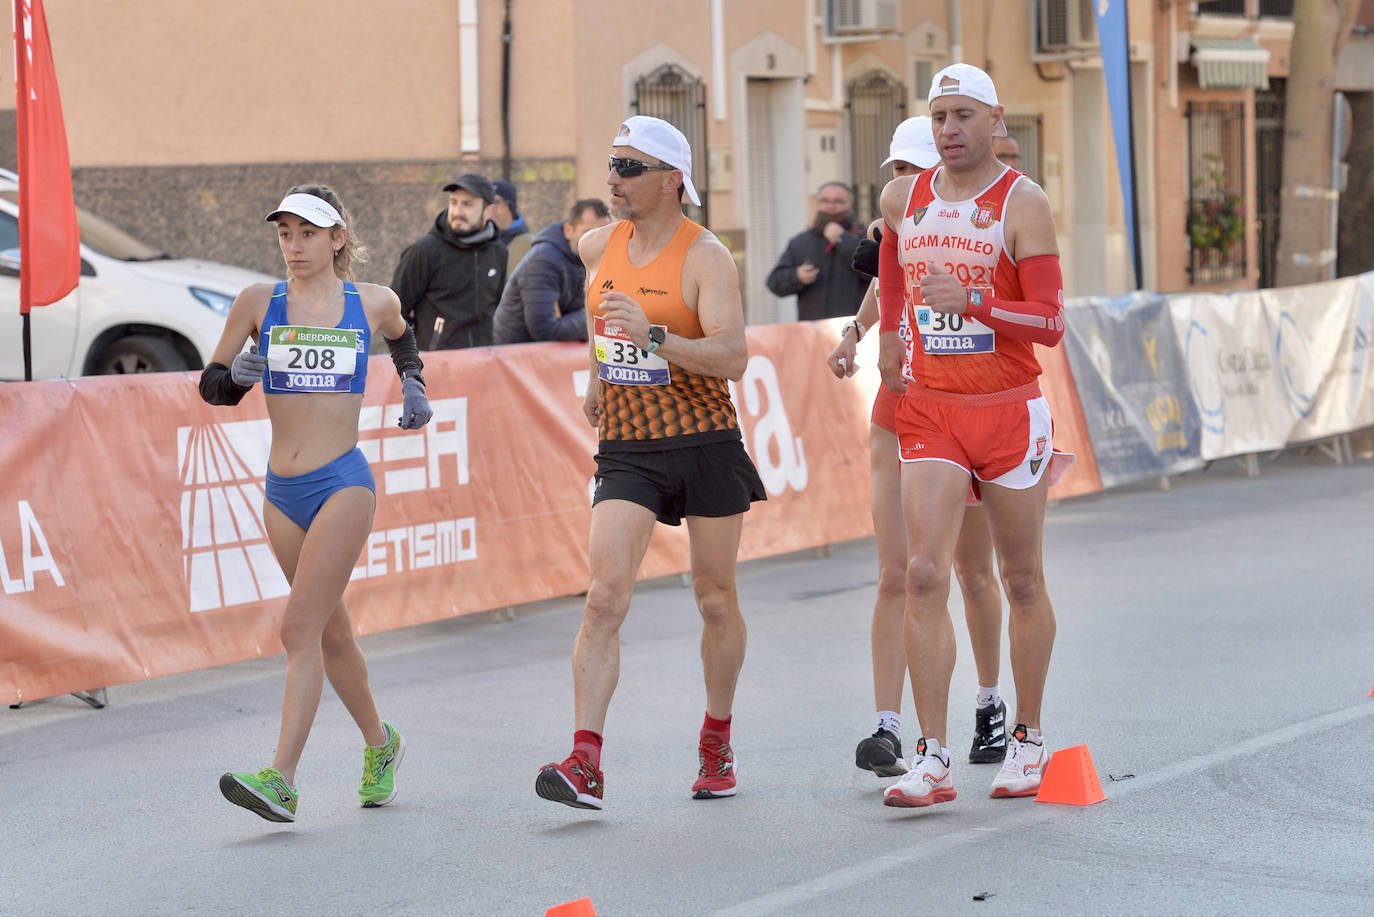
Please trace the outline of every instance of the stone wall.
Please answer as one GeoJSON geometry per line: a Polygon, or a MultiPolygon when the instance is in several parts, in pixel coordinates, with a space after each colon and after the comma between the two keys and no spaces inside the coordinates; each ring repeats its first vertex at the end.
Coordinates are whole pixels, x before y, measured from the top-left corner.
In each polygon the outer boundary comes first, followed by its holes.
{"type": "MultiPolygon", "coordinates": [[[[500,175],[500,162],[452,160],[146,167],[83,167],[72,170],[76,204],[109,221],[144,242],[176,256],[201,258],[285,276],[273,231],[262,221],[293,184],[322,183],[335,189],[353,217],[356,232],[369,250],[369,260],[357,272],[360,281],[388,284],[403,248],[426,232],[448,200],[440,188],[458,174],[475,170],[491,177],[500,175]]],[[[554,220],[563,221],[574,198],[574,167],[571,159],[514,161],[512,171],[522,213],[533,233],[554,220]]],[[[0,165],[14,169],[15,150],[13,120],[0,118],[0,165]]]]}

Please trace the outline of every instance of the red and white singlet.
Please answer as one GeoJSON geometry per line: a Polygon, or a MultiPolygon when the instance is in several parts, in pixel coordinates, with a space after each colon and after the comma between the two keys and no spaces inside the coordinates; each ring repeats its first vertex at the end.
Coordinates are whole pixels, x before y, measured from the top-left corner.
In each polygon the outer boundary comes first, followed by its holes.
{"type": "Polygon", "coordinates": [[[938,263],[968,289],[984,290],[988,296],[1016,302],[1023,299],[1016,263],[1006,252],[1003,227],[1009,195],[1024,174],[1007,167],[989,187],[966,201],[947,201],[935,194],[934,181],[944,167],[923,171],[913,183],[897,239],[906,290],[906,318],[912,330],[908,344],[908,362],[912,379],[923,388],[963,394],[984,394],[1016,388],[1036,380],[1041,370],[1031,342],[997,334],[991,327],[968,316],[935,312],[925,306],[919,289],[932,261],[938,263]]]}

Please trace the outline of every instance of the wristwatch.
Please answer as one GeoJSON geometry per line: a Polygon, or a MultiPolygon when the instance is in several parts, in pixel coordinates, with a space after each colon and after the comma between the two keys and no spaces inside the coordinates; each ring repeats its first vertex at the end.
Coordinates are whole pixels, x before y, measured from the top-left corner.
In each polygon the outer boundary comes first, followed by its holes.
{"type": "Polygon", "coordinates": [[[659,325],[651,325],[649,329],[649,337],[650,341],[646,351],[648,353],[653,353],[666,341],[666,327],[659,325]]]}
{"type": "Polygon", "coordinates": [[[983,304],[983,291],[980,289],[970,289],[967,291],[966,308],[981,308],[983,304]]]}

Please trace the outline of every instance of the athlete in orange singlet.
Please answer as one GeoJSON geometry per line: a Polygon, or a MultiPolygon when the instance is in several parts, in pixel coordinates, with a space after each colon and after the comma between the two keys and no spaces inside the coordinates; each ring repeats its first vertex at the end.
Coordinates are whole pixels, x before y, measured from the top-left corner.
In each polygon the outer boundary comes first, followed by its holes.
{"type": "Polygon", "coordinates": [[[746,630],[734,582],[743,515],[753,501],[765,499],[764,487],[743,445],[726,380],[742,378],[748,360],[738,276],[731,254],[715,236],[683,216],[681,197],[701,204],[691,181],[691,149],[681,132],[661,119],[636,116],[626,119],[612,145],[608,182],[616,224],[587,232],[578,248],[587,268],[591,377],[584,404],[587,420],[598,429],[597,469],[590,539],[590,584],[573,654],[576,719],[572,753],[562,762],[545,765],[536,779],[536,792],[543,798],[581,808],[602,809],[604,781],[600,763],[605,716],[619,676],[619,630],[629,608],[636,577],[656,521],[677,526],[686,517],[696,600],[704,623],[701,648],[706,690],[706,714],[699,738],[699,771],[691,792],[697,800],[736,794],[735,758],[729,741],[734,693],[745,652],[746,630]]]}
{"type": "Polygon", "coordinates": [[[979,486],[1009,603],[1011,659],[1016,690],[1016,725],[990,795],[995,797],[1035,795],[1048,754],[1040,729],[1041,703],[1055,632],[1054,612],[1044,583],[1042,547],[1047,488],[1072,457],[1053,451],[1053,424],[1037,380],[1040,370],[1032,344],[1056,345],[1064,332],[1062,277],[1049,202],[1040,187],[995,159],[991,140],[1006,130],[992,80],[980,69],[962,63],[943,68],[932,81],[928,102],[942,166],[913,178],[897,178],[883,189],[881,204],[886,226],[880,260],[880,369],[886,386],[903,393],[896,416],[902,462],[902,502],[908,540],[906,649],[921,736],[910,771],[885,792],[885,804],[913,808],[955,799],[946,743],[949,686],[955,657],[952,625],[946,605],[954,546],[970,480],[979,486]],[[903,308],[913,331],[909,347],[896,333],[903,308]],[[911,382],[903,376],[903,360],[909,360],[911,382]]]}

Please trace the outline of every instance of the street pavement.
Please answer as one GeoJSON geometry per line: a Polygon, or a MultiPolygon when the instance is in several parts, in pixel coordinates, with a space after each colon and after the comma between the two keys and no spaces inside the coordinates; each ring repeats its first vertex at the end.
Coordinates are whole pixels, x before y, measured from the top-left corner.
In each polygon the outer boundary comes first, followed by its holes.
{"type": "MultiPolygon", "coordinates": [[[[1374,672],[1374,460],[1339,467],[1313,452],[1266,459],[1255,479],[1231,461],[1174,480],[1170,490],[1144,486],[1056,504],[1047,514],[1047,577],[1059,630],[1046,696],[1043,729],[1052,748],[1086,744],[1108,800],[1087,808],[986,797],[996,766],[962,764],[971,739],[975,678],[956,588],[951,599],[960,654],[952,689],[951,734],[958,800],[918,811],[883,807],[884,780],[854,767],[853,746],[873,729],[868,623],[877,579],[871,540],[743,564],[738,581],[751,639],[733,718],[741,791],[731,800],[692,800],[703,698],[692,592],[674,578],[641,583],[622,637],[622,675],[606,728],[606,809],[598,814],[542,801],[532,787],[539,767],[568,753],[573,722],[569,651],[581,610],[576,597],[520,608],[513,622],[486,613],[364,638],[378,705],[408,739],[396,803],[380,810],[357,807],[362,740],[328,687],[298,775],[299,822],[274,825],[224,801],[215,785],[221,772],[264,767],[275,743],[284,670],[281,656],[110,689],[103,711],[64,696],[0,712],[5,838],[0,854],[0,913],[17,915],[270,914],[542,915],[548,907],[588,895],[598,915],[1097,914],[1371,914],[1374,906],[1374,794],[1370,791],[1374,672]]],[[[903,730],[909,750],[919,733],[908,696],[903,730]]],[[[1003,693],[1015,703],[1004,640],[1003,693]]]]}

